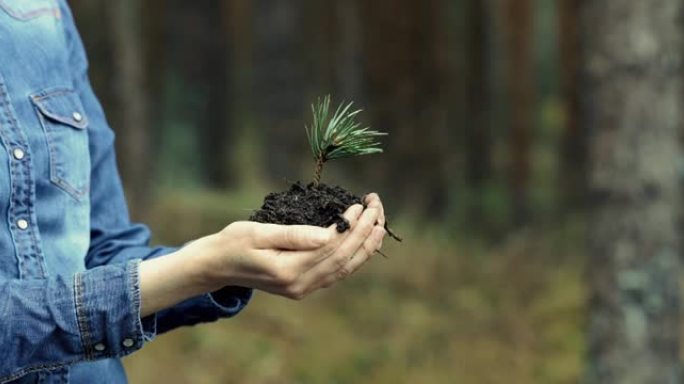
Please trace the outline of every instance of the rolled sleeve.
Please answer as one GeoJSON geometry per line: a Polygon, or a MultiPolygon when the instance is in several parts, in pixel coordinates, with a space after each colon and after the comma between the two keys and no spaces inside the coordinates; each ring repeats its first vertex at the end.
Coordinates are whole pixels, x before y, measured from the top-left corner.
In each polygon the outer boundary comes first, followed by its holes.
{"type": "Polygon", "coordinates": [[[57,276],[46,279],[16,280],[0,280],[0,346],[0,382],[10,381],[34,371],[54,369],[86,360],[95,360],[126,355],[139,349],[154,336],[155,328],[154,319],[141,319],[140,314],[139,260],[133,260],[125,264],[102,266],[68,276],[57,276]]]}
{"type": "Polygon", "coordinates": [[[140,315],[140,286],[138,273],[140,260],[133,260],[125,264],[93,269],[85,273],[77,273],[74,278],[74,297],[77,322],[85,357],[87,360],[126,355],[142,347],[145,341],[151,340],[155,333],[155,323],[148,320],[146,330],[140,315]]]}

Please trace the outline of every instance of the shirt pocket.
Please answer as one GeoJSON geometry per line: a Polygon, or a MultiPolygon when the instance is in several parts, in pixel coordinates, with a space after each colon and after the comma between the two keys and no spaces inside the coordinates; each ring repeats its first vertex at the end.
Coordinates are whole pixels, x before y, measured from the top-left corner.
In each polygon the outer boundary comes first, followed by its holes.
{"type": "Polygon", "coordinates": [[[0,9],[4,10],[8,15],[18,20],[26,21],[43,16],[48,15],[58,18],[60,17],[60,11],[58,6],[56,0],[0,0],[0,9]]]}
{"type": "Polygon", "coordinates": [[[30,96],[35,106],[44,132],[49,153],[49,172],[51,182],[79,201],[89,192],[90,170],[90,159],[88,145],[88,120],[78,94],[73,89],[52,89],[30,96]]]}

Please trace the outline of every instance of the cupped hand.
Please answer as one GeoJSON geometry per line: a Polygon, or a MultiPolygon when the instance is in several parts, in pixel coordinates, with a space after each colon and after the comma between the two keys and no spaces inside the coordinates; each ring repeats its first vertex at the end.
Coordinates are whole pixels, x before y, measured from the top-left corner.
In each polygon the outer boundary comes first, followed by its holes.
{"type": "Polygon", "coordinates": [[[384,227],[385,218],[382,203],[377,194],[368,194],[364,200],[365,208],[359,204],[351,206],[343,215],[350,224],[350,230],[340,234],[336,230],[334,225],[327,228],[299,225],[280,225],[249,222],[236,222],[228,226],[217,235],[215,240],[220,251],[212,254],[208,262],[207,279],[217,286],[236,285],[254,288],[278,295],[298,300],[321,288],[328,287],[350,275],[363,265],[382,245],[382,241],[386,233],[384,227]]]}

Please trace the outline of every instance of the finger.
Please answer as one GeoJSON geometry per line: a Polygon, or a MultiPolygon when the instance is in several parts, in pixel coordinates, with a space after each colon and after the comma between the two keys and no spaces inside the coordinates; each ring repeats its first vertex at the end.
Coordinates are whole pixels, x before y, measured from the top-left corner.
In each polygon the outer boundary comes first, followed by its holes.
{"type": "Polygon", "coordinates": [[[382,240],[385,235],[385,231],[383,227],[375,226],[370,236],[367,237],[361,247],[359,247],[347,264],[338,270],[333,276],[337,280],[343,279],[357,271],[379,248],[382,240]]]}
{"type": "Polygon", "coordinates": [[[371,233],[379,215],[379,210],[376,208],[366,208],[361,215],[359,219],[352,227],[348,237],[340,245],[336,251],[337,254],[351,256],[359,248],[371,233]]]}
{"type": "Polygon", "coordinates": [[[381,246],[382,240],[386,233],[385,229],[383,227],[375,226],[371,234],[362,245],[354,254],[348,262],[334,273],[327,276],[321,280],[315,289],[329,287],[336,282],[345,278],[354,273],[370,259],[381,246]]]}
{"type": "Polygon", "coordinates": [[[370,193],[364,197],[364,202],[366,206],[372,208],[376,208],[380,210],[380,216],[379,214],[378,224],[384,227],[385,221],[384,207],[378,194],[376,193],[370,193]]]}
{"type": "Polygon", "coordinates": [[[380,238],[379,243],[375,251],[379,251],[382,247],[384,238],[387,233],[387,232],[384,227],[385,226],[376,225],[374,229],[374,231],[377,229],[381,229],[382,231],[382,235],[380,238]]]}
{"type": "Polygon", "coordinates": [[[343,214],[343,216],[349,223],[352,229],[358,221],[364,211],[364,207],[360,204],[354,204],[347,209],[343,214]]]}
{"type": "Polygon", "coordinates": [[[376,204],[381,202],[379,195],[376,193],[370,193],[364,196],[364,203],[369,206],[372,204],[376,204]]]}
{"type": "MultiPolygon", "coordinates": [[[[351,206],[341,215],[344,220],[349,224],[349,228],[352,228],[358,220],[364,209],[364,207],[360,204],[355,204],[351,206]]],[[[328,227],[331,228],[335,228],[336,231],[339,224],[335,223],[328,227]]],[[[342,234],[346,234],[350,231],[344,230],[346,231],[341,232],[342,234]]],[[[337,233],[341,233],[338,230],[337,233]]]]}
{"type": "Polygon", "coordinates": [[[259,224],[253,229],[254,247],[262,249],[310,250],[320,248],[328,243],[332,238],[331,233],[328,229],[314,226],[300,225],[259,224]]]}
{"type": "MultiPolygon", "coordinates": [[[[295,252],[282,253],[285,263],[303,273],[311,269],[333,254],[335,249],[349,236],[350,231],[346,231],[341,234],[337,232],[335,223],[325,230],[328,234],[330,241],[325,242],[322,246],[309,248],[284,248],[295,252]]],[[[349,207],[343,216],[350,224],[352,228],[356,225],[360,216],[363,212],[363,205],[356,204],[349,207]]],[[[319,227],[310,227],[314,229],[319,227]]],[[[298,227],[296,226],[287,226],[290,227],[298,227]]],[[[308,228],[307,226],[299,226],[308,228]]]]}
{"type": "Polygon", "coordinates": [[[367,208],[349,234],[331,255],[320,262],[320,264],[308,271],[306,276],[307,286],[316,286],[317,282],[334,273],[347,264],[350,259],[369,236],[374,227],[379,213],[377,209],[373,208],[367,208]]]}
{"type": "MultiPolygon", "coordinates": [[[[263,246],[259,247],[267,251],[271,254],[273,249],[285,249],[295,252],[290,252],[280,253],[281,257],[281,263],[284,263],[288,268],[300,271],[302,273],[309,272],[334,254],[339,245],[347,240],[352,231],[345,231],[345,233],[339,234],[333,225],[326,229],[316,227],[291,225],[287,226],[273,225],[273,233],[264,236],[259,240],[263,246]],[[307,246],[307,241],[303,241],[301,245],[302,232],[307,233],[313,229],[326,232],[322,235],[325,240],[321,243],[316,241],[309,241],[307,246]]],[[[356,227],[360,216],[364,214],[363,206],[356,204],[349,208],[344,214],[345,219],[349,221],[352,228],[356,227]]]]}
{"type": "MultiPolygon", "coordinates": [[[[346,231],[340,234],[336,229],[336,225],[334,224],[327,228],[333,240],[328,242],[323,249],[312,249],[306,252],[301,252],[296,254],[292,254],[291,261],[295,266],[304,272],[308,271],[315,267],[330,256],[334,254],[334,250],[348,237],[351,231],[346,231]]],[[[358,221],[364,210],[363,206],[359,204],[354,204],[346,210],[343,216],[350,225],[350,228],[354,228],[358,221]]]]}

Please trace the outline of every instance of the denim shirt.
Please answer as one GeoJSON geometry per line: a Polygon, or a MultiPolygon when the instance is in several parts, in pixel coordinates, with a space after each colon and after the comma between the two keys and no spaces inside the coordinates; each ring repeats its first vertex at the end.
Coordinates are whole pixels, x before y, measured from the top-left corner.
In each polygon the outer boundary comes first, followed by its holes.
{"type": "Polygon", "coordinates": [[[130,222],[115,159],[114,137],[87,77],[87,63],[82,43],[65,0],[0,0],[0,219],[0,382],[41,383],[125,383],[126,377],[119,358],[139,349],[157,334],[182,326],[233,316],[245,306],[253,292],[248,288],[231,287],[187,300],[173,307],[141,319],[138,269],[141,261],[173,252],[173,248],[148,246],[149,230],[144,226],[130,222]]]}

